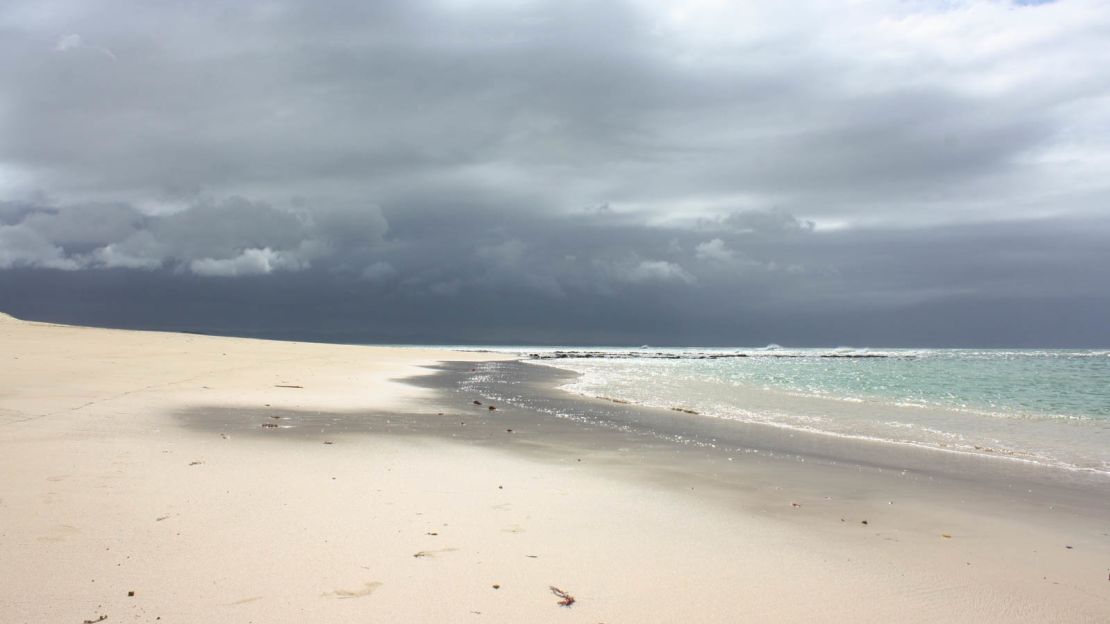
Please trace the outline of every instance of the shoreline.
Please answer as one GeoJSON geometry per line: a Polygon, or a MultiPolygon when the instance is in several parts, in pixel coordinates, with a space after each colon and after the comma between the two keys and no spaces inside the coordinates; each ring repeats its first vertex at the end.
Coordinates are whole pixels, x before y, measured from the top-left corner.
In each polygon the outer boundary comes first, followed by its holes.
{"type": "Polygon", "coordinates": [[[750,452],[698,443],[717,436],[717,429],[690,431],[678,414],[623,406],[560,395],[549,377],[506,377],[486,398],[479,392],[497,369],[530,366],[485,354],[261,341],[52,326],[6,321],[0,327],[5,364],[0,377],[0,574],[11,581],[0,589],[0,601],[15,622],[66,622],[100,617],[146,621],[553,621],[937,621],[1103,621],[1110,612],[1110,539],[1103,524],[1104,490],[1043,484],[1015,494],[1022,475],[967,481],[952,464],[893,470],[905,453],[852,462],[792,437],[745,438],[750,452]],[[669,422],[687,442],[663,439],[647,432],[669,422]],[[548,585],[576,595],[574,607],[559,606],[548,585]]]}
{"type": "MultiPolygon", "coordinates": [[[[1061,462],[1049,462],[1042,459],[1029,459],[1012,452],[995,452],[970,450],[966,448],[944,447],[908,440],[898,440],[860,434],[849,434],[777,422],[765,422],[707,414],[688,409],[680,405],[670,406],[647,405],[633,401],[589,394],[568,389],[564,383],[555,388],[586,402],[596,400],[631,406],[635,409],[656,410],[666,410],[735,424],[722,426],[749,427],[753,429],[780,430],[803,436],[815,436],[842,441],[846,444],[872,444],[880,446],[904,447],[915,452],[938,453],[953,455],[959,457],[995,461],[1012,462],[1030,467],[1034,470],[1056,471],[1076,475],[1080,478],[1091,477],[1092,485],[1103,484],[1110,485],[1110,471],[1061,462]]],[[[806,395],[794,395],[807,400],[838,401],[856,404],[855,400],[830,397],[814,397],[806,395]]],[[[543,364],[547,367],[577,374],[569,369],[543,364]]],[[[780,390],[781,394],[790,394],[780,390]]]]}
{"type": "Polygon", "coordinates": [[[1092,490],[1110,494],[1110,482],[1102,472],[1066,468],[999,454],[973,453],[862,436],[856,437],[771,423],[755,422],[688,413],[680,409],[644,405],[603,397],[591,397],[561,388],[578,374],[567,369],[541,364],[508,361],[495,367],[519,369],[505,373],[505,379],[492,383],[474,385],[474,389],[502,397],[512,394],[513,385],[522,383],[530,389],[529,397],[513,397],[518,402],[536,408],[563,412],[567,418],[607,423],[611,426],[635,426],[660,438],[745,454],[754,452],[887,470],[910,470],[937,477],[996,482],[1002,481],[1027,482],[1043,487],[1079,489],[1088,495],[1092,490]],[[531,375],[528,367],[546,370],[531,375]]]}
{"type": "MultiPolygon", "coordinates": [[[[562,390],[580,397],[675,411],[698,417],[739,423],[737,426],[770,427],[808,436],[814,435],[835,438],[850,443],[866,442],[982,458],[1002,459],[1037,467],[1087,475],[1110,484],[1110,468],[1099,440],[1106,436],[1105,422],[1095,417],[989,411],[972,407],[935,404],[906,403],[887,397],[834,396],[759,383],[730,382],[728,399],[717,403],[704,400],[699,391],[713,395],[718,389],[706,380],[702,386],[685,388],[680,396],[671,388],[662,391],[667,398],[638,399],[640,389],[628,387],[627,371],[617,364],[612,371],[573,361],[538,362],[533,358],[520,361],[536,365],[544,365],[584,375],[564,383],[562,390]],[[610,372],[619,379],[611,390],[593,380],[607,377],[610,372]],[[1065,433],[1076,422],[1091,427],[1087,433],[1094,438],[1079,438],[1081,429],[1065,433]],[[961,422],[965,414],[976,417],[971,422],[961,422]]],[[[686,368],[685,375],[698,374],[686,368]]]]}

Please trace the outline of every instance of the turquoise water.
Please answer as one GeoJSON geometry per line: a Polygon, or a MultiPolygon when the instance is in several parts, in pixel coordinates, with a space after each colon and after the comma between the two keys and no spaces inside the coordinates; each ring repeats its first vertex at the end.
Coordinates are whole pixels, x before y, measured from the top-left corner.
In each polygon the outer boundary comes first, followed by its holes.
{"type": "Polygon", "coordinates": [[[822,396],[885,400],[917,405],[933,405],[1028,417],[1061,416],[1083,418],[1110,418],[1110,354],[1100,351],[995,351],[935,350],[922,352],[890,352],[892,357],[869,359],[836,359],[816,357],[788,358],[754,358],[718,360],[716,368],[704,367],[706,373],[728,381],[761,384],[822,396]]]}
{"type": "Polygon", "coordinates": [[[798,349],[594,349],[569,352],[552,349],[513,350],[538,362],[572,370],[581,375],[565,389],[578,394],[694,411],[688,416],[724,418],[889,443],[907,444],[952,452],[975,453],[1057,467],[1110,474],[1110,350],[885,350],[881,351],[798,349]]]}

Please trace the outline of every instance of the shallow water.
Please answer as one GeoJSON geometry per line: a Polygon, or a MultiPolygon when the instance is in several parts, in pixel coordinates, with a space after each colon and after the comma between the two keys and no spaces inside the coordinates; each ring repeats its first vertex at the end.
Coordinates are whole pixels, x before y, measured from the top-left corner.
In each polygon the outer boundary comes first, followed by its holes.
{"type": "Polygon", "coordinates": [[[562,387],[573,393],[649,406],[682,409],[688,417],[726,419],[809,431],[823,434],[917,446],[952,452],[977,454],[1110,475],[1110,352],[1103,350],[867,350],[767,349],[743,350],[713,349],[532,349],[506,349],[536,361],[578,373],[578,377],[562,387]]]}

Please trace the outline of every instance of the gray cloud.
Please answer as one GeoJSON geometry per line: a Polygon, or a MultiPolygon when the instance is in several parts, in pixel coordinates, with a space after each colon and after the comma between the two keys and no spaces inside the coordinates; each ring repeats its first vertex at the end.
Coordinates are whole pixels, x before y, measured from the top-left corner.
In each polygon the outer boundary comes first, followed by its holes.
{"type": "MultiPolygon", "coordinates": [[[[64,199],[97,199],[156,205],[195,195],[239,195],[269,201],[330,194],[384,205],[489,189],[550,209],[607,202],[656,214],[725,212],[746,196],[759,207],[778,205],[811,218],[899,221],[899,209],[928,207],[946,220],[962,217],[968,205],[1005,216],[1019,197],[1027,214],[1052,210],[1053,184],[1070,176],[1059,160],[1079,146],[1105,158],[1108,145],[1081,139],[1082,133],[1106,129],[1107,114],[1096,100],[1110,85],[1100,61],[1109,60],[1104,31],[1110,19],[1097,3],[1078,1],[1020,7],[989,1],[931,7],[882,2],[831,11],[819,4],[779,9],[657,3],[377,3],[371,10],[354,3],[201,6],[105,2],[62,4],[55,15],[35,21],[21,19],[21,2],[7,9],[0,75],[9,87],[0,126],[5,136],[0,161],[16,173],[16,191],[41,189],[64,199]],[[100,41],[115,51],[118,62],[88,50],[85,41],[100,41]]],[[[1085,191],[1105,200],[1104,184],[1085,191]]]]}
{"type": "MultiPolygon", "coordinates": [[[[1091,241],[1106,232],[1110,159],[1110,9],[1097,0],[1076,0],[1030,5],[991,0],[923,4],[881,0],[850,5],[657,2],[396,2],[140,3],[121,0],[57,3],[49,12],[21,0],[0,6],[0,267],[14,289],[24,277],[114,289],[120,272],[186,288],[201,299],[230,295],[225,283],[280,284],[287,297],[332,301],[300,309],[302,322],[327,314],[363,316],[330,297],[396,308],[396,315],[374,312],[392,336],[493,336],[493,327],[553,327],[550,335],[595,340],[657,330],[688,337],[687,325],[718,330],[723,341],[742,324],[816,331],[800,309],[882,314],[891,328],[922,310],[941,310],[954,325],[972,301],[1045,307],[1047,301],[1101,301],[1107,294],[1090,269],[1106,259],[1091,241]],[[534,302],[592,309],[549,318],[534,302]],[[458,307],[454,325],[432,318],[445,305],[458,307]]],[[[1035,326],[1048,340],[1060,328],[1035,326]]]]}
{"type": "Polygon", "coordinates": [[[144,269],[172,268],[210,276],[233,276],[307,269],[315,259],[359,258],[382,244],[388,225],[375,206],[360,206],[349,209],[282,209],[236,197],[217,203],[199,203],[181,211],[162,215],[145,215],[129,205],[81,205],[58,207],[48,206],[6,205],[7,222],[0,225],[0,240],[10,241],[0,259],[0,269],[14,266],[71,269],[100,269],[121,268],[144,269]]]}

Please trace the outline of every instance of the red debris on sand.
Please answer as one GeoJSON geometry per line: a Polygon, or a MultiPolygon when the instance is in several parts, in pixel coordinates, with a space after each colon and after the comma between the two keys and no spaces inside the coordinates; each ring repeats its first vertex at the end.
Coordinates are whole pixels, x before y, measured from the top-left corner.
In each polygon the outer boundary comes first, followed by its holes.
{"type": "Polygon", "coordinates": [[[571,595],[565,591],[553,586],[549,586],[551,592],[561,599],[558,603],[560,606],[569,607],[576,602],[576,599],[571,595]]]}

